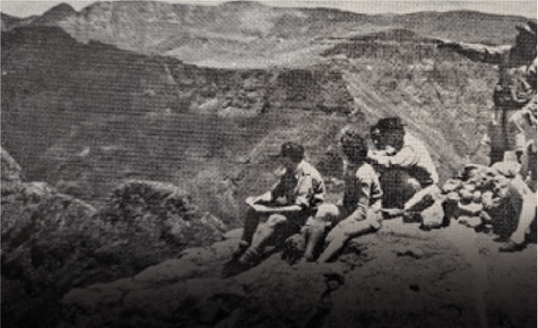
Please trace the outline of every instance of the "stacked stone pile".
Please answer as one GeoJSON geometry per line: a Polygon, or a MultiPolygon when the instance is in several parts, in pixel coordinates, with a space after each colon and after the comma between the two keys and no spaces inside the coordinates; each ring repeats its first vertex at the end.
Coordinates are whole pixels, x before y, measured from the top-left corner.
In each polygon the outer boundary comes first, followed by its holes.
{"type": "Polygon", "coordinates": [[[475,164],[470,164],[465,166],[464,170],[460,173],[458,177],[447,180],[442,188],[445,198],[445,214],[448,219],[456,219],[460,223],[478,231],[493,232],[512,230],[515,228],[513,222],[509,222],[509,218],[502,218],[495,220],[492,216],[493,213],[501,211],[501,200],[495,187],[494,182],[498,173],[487,166],[475,164]]]}

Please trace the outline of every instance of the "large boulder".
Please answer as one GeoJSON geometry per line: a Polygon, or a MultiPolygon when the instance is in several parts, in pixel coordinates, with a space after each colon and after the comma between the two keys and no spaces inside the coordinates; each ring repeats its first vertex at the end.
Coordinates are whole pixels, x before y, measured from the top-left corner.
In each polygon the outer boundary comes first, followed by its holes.
{"type": "Polygon", "coordinates": [[[44,327],[54,326],[60,317],[61,309],[58,303],[64,293],[75,287],[81,287],[98,282],[106,282],[135,274],[147,267],[177,256],[184,248],[207,245],[221,240],[226,227],[223,222],[207,213],[200,212],[192,203],[188,194],[173,185],[148,181],[130,181],[120,186],[108,197],[105,205],[99,209],[73,197],[60,193],[48,184],[40,182],[22,183],[19,178],[20,168],[6,153],[2,152],[2,181],[8,180],[18,184],[2,197],[1,249],[3,297],[11,302],[2,302],[2,324],[11,327],[21,327],[25,326],[44,327]]]}
{"type": "Polygon", "coordinates": [[[336,262],[322,265],[312,263],[288,265],[277,253],[254,268],[229,278],[220,278],[221,269],[238,243],[238,234],[230,234],[230,239],[205,247],[186,250],[180,257],[146,269],[137,275],[108,284],[97,284],[81,289],[72,289],[63,299],[64,326],[69,327],[148,327],[350,327],[354,326],[413,327],[476,327],[486,323],[491,327],[502,327],[504,321],[517,326],[531,327],[535,320],[533,301],[523,307],[514,300],[514,296],[495,291],[488,292],[488,288],[515,288],[514,293],[527,300],[533,297],[536,281],[531,275],[536,272],[535,254],[533,248],[519,255],[515,269],[526,274],[517,275],[519,282],[507,278],[512,268],[501,266],[511,262],[509,257],[500,257],[487,251],[497,246],[484,235],[479,235],[478,247],[475,246],[475,233],[458,225],[435,231],[423,232],[416,225],[394,220],[387,222],[378,233],[360,237],[351,242],[336,262]],[[494,277],[495,281],[488,282],[488,277],[494,277]]]}

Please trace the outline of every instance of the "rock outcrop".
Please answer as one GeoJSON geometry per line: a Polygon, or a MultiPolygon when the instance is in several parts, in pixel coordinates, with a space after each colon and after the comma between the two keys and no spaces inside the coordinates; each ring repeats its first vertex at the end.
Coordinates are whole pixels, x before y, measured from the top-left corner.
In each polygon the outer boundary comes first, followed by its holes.
{"type": "Polygon", "coordinates": [[[130,181],[116,188],[103,207],[98,209],[73,197],[60,193],[48,184],[40,182],[22,182],[18,177],[20,170],[16,162],[2,149],[2,181],[17,181],[17,187],[2,193],[2,282],[4,299],[10,299],[10,302],[2,302],[2,322],[11,327],[26,326],[44,327],[53,325],[60,315],[59,300],[62,295],[73,287],[82,286],[97,282],[105,282],[133,275],[147,267],[176,256],[187,247],[208,245],[220,240],[226,227],[220,220],[207,213],[200,212],[191,202],[188,194],[176,186],[148,181],[130,181]]]}
{"type": "Polygon", "coordinates": [[[98,284],[70,291],[63,299],[64,326],[109,327],[179,326],[184,327],[348,327],[352,326],[417,327],[476,327],[485,322],[491,327],[502,327],[506,323],[529,327],[535,320],[533,301],[525,305],[515,302],[515,294],[502,294],[498,289],[506,290],[512,288],[528,301],[534,294],[532,272],[536,267],[534,250],[529,250],[518,255],[519,263],[501,269],[499,262],[507,264],[512,262],[509,256],[488,252],[495,244],[485,235],[478,236],[460,225],[429,232],[420,231],[416,225],[393,220],[387,222],[377,234],[360,237],[352,241],[336,262],[322,265],[311,263],[290,266],[276,254],[252,269],[231,278],[221,279],[219,275],[223,262],[228,258],[238,242],[238,233],[229,233],[230,238],[209,247],[188,250],[179,258],[148,268],[137,275],[108,284],[98,284]],[[506,279],[512,269],[519,273],[517,279],[506,279]],[[479,247],[473,246],[476,235],[479,247]],[[488,277],[495,277],[495,281],[489,282],[488,277]]]}

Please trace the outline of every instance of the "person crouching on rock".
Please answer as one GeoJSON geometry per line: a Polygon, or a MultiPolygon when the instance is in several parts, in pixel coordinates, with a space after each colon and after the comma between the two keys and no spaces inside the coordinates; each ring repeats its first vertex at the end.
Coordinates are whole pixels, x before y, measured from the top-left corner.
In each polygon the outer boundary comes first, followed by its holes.
{"type": "MultiPolygon", "coordinates": [[[[499,252],[514,252],[522,250],[526,247],[525,235],[536,218],[536,207],[538,204],[538,194],[530,188],[521,175],[521,165],[514,161],[510,162],[499,162],[494,164],[491,168],[496,174],[495,183],[495,194],[499,196],[506,206],[508,211],[504,211],[500,208],[497,210],[501,217],[501,221],[496,223],[501,226],[499,230],[500,240],[504,241],[503,245],[499,248],[499,252]]],[[[536,175],[532,178],[536,179],[536,175]]]]}
{"type": "Polygon", "coordinates": [[[325,187],[320,173],[310,164],[304,160],[304,149],[301,145],[291,142],[287,142],[282,145],[279,157],[285,170],[280,180],[272,190],[260,196],[247,198],[246,202],[250,207],[245,219],[245,225],[239,248],[234,254],[234,258],[238,259],[238,263],[244,267],[248,267],[255,263],[264,247],[277,230],[284,233],[284,239],[300,231],[305,224],[307,219],[315,215],[318,205],[322,203],[325,195],[325,187]],[[269,217],[265,223],[259,224],[260,218],[269,217]]]}
{"type": "Polygon", "coordinates": [[[538,207],[538,192],[523,194],[520,210],[519,219],[516,229],[504,244],[499,248],[499,252],[507,252],[509,253],[521,251],[527,247],[527,241],[525,235],[530,232],[532,222],[536,220],[536,211],[538,207]]]}
{"type": "Polygon", "coordinates": [[[303,261],[314,261],[314,250],[324,234],[326,227],[336,224],[328,234],[325,240],[326,246],[317,260],[319,264],[329,261],[345,244],[350,239],[368,233],[377,231],[381,226],[382,216],[380,212],[382,195],[381,187],[376,173],[371,165],[366,162],[366,157],[368,150],[365,140],[358,131],[351,129],[344,131],[339,143],[341,149],[347,159],[344,169],[344,177],[345,189],[341,206],[326,203],[319,206],[317,213],[313,220],[308,223],[308,229],[309,237],[303,261]]]}
{"type": "MultiPolygon", "coordinates": [[[[515,120],[522,123],[518,124],[524,137],[520,138],[525,143],[527,158],[526,164],[521,172],[526,179],[526,184],[529,188],[525,188],[519,180],[510,183],[511,189],[515,192],[511,198],[511,202],[516,208],[516,215],[519,213],[516,231],[512,233],[508,239],[499,249],[500,252],[515,252],[523,250],[527,245],[525,236],[529,231],[532,223],[537,219],[538,195],[538,98],[536,98],[535,105],[528,112],[522,111],[516,115],[522,115],[515,120]]],[[[538,70],[538,65],[534,65],[535,70],[538,70]]]]}
{"type": "Polygon", "coordinates": [[[438,181],[438,174],[435,166],[424,144],[419,140],[405,131],[404,126],[399,117],[391,117],[379,120],[375,127],[377,143],[382,149],[368,152],[368,159],[380,174],[380,181],[384,195],[383,200],[383,211],[390,216],[404,215],[404,218],[415,213],[421,213],[422,219],[422,228],[427,229],[435,228],[442,225],[444,215],[440,199],[440,190],[437,185],[438,181]]]}

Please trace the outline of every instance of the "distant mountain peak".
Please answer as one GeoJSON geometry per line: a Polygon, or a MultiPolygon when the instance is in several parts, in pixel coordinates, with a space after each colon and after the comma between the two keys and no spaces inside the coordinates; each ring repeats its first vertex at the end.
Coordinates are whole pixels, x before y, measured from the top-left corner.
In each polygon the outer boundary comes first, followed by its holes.
{"type": "Polygon", "coordinates": [[[55,6],[50,9],[46,12],[45,11],[44,15],[48,15],[55,14],[55,15],[62,14],[71,14],[76,13],[76,10],[70,5],[66,3],[62,3],[60,4],[55,6]]]}
{"type": "Polygon", "coordinates": [[[231,7],[248,8],[252,8],[267,7],[267,6],[261,3],[254,1],[249,1],[239,0],[237,1],[232,1],[223,3],[218,6],[221,7],[231,7]]]}
{"type": "Polygon", "coordinates": [[[47,25],[49,24],[53,24],[66,18],[75,15],[77,15],[77,11],[71,6],[65,3],[60,4],[50,9],[41,16],[36,19],[33,23],[34,25],[39,24],[43,24],[47,25]]]}

